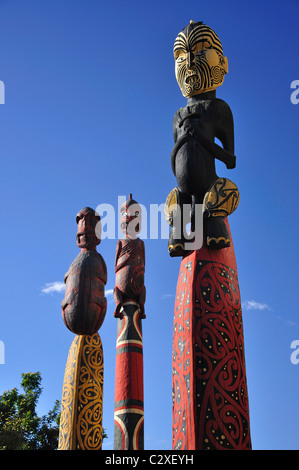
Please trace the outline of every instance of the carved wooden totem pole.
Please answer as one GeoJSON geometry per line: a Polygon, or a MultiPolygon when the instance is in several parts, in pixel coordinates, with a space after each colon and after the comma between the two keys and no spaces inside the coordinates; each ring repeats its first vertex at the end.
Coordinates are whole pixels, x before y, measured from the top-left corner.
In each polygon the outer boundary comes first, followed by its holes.
{"type": "Polygon", "coordinates": [[[125,236],[117,242],[115,263],[116,283],[114,290],[114,298],[116,305],[114,315],[117,319],[116,361],[115,380],[114,436],[114,450],[144,450],[144,415],[143,392],[143,344],[141,320],[145,318],[144,307],[146,292],[144,284],[145,258],[144,242],[137,237],[141,229],[141,209],[138,203],[132,199],[132,194],[121,208],[121,228],[125,236]]]}
{"type": "Polygon", "coordinates": [[[218,449],[250,449],[251,445],[241,305],[237,269],[231,234],[227,217],[236,209],[239,199],[238,189],[232,181],[217,176],[215,168],[215,158],[221,160],[230,169],[235,168],[233,117],[228,104],[216,97],[216,88],[221,85],[228,70],[227,59],[223,54],[221,42],[213,30],[202,23],[192,22],[178,34],[174,44],[175,74],[182,93],[187,99],[187,105],[175,113],[173,127],[175,144],[171,156],[172,169],[177,181],[177,187],[170,192],[165,205],[165,213],[171,228],[168,248],[170,256],[182,256],[177,286],[174,317],[173,352],[173,449],[185,450],[218,449]],[[196,250],[187,248],[189,241],[195,242],[200,235],[197,231],[198,206],[200,210],[203,243],[196,250]],[[187,205],[189,209],[191,231],[189,238],[184,230],[183,209],[187,205]],[[219,139],[223,148],[214,142],[215,137],[219,139]]]}
{"type": "Polygon", "coordinates": [[[61,415],[59,437],[59,450],[102,450],[102,414],[103,392],[103,352],[101,339],[98,332],[105,318],[107,303],[104,290],[107,279],[107,270],[105,262],[101,255],[96,251],[96,246],[100,243],[101,233],[101,226],[100,217],[93,209],[85,207],[77,214],[76,221],[78,225],[77,236],[77,244],[81,251],[71,265],[64,279],[66,286],[65,297],[62,303],[62,312],[63,320],[68,329],[76,335],[70,348],[65,371],[61,407],[61,415]]]}

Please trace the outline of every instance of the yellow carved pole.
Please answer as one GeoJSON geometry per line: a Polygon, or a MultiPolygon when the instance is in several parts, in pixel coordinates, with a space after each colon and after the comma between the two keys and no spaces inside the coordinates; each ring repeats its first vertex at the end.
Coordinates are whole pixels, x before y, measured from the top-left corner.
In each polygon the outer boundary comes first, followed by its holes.
{"type": "Polygon", "coordinates": [[[103,392],[103,352],[101,338],[97,332],[93,335],[77,335],[74,339],[70,348],[65,371],[62,396],[59,441],[58,450],[101,450],[102,446],[102,414],[103,392]]]}

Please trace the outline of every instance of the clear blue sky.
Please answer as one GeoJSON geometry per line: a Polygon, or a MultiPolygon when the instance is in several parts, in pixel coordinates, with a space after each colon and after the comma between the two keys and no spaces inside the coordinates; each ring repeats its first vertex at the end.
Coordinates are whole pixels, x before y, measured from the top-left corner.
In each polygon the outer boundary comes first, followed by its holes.
{"type": "MultiPolygon", "coordinates": [[[[0,0],[0,79],[5,85],[5,105],[0,105],[1,193],[2,211],[0,340],[5,344],[5,364],[0,364],[0,392],[18,386],[23,372],[42,372],[44,391],[39,404],[40,413],[46,413],[61,396],[64,372],[68,351],[74,336],[63,324],[60,307],[64,292],[44,293],[43,289],[50,283],[62,282],[64,274],[79,251],[76,245],[76,213],[87,204],[94,208],[103,203],[117,207],[118,196],[132,196],[149,209],[150,204],[162,204],[176,183],[170,167],[170,153],[173,145],[172,121],[175,111],[186,103],[175,80],[172,47],[176,35],[192,19],[205,22],[220,36],[230,71],[216,94],[231,106],[235,122],[236,170],[227,171],[222,163],[217,167],[219,176],[228,176],[238,185],[241,196],[239,208],[230,218],[238,267],[243,313],[252,441],[254,449],[299,449],[299,366],[291,363],[291,342],[299,339],[298,296],[298,126],[299,106],[291,103],[291,82],[299,79],[298,58],[298,0],[241,2],[216,0],[212,2],[167,0],[134,1],[58,0],[44,1],[0,0]]],[[[144,322],[145,449],[171,449],[171,370],[174,297],[180,261],[168,257],[167,240],[146,238],[146,318],[144,322]]],[[[113,317],[114,300],[108,294],[108,311],[100,333],[104,349],[104,426],[109,437],[104,442],[103,449],[113,449],[113,424],[116,321],[113,317]]],[[[98,248],[108,267],[107,291],[114,288],[114,263],[116,240],[103,240],[98,248]]]]}

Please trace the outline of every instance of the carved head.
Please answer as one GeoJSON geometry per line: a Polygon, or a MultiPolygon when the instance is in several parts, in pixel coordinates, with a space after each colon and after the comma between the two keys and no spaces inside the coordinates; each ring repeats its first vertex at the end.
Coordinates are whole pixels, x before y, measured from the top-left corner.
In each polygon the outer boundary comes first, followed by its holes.
{"type": "Polygon", "coordinates": [[[221,43],[218,37],[212,29],[201,22],[195,23],[194,21],[190,21],[189,25],[180,32],[177,37],[174,44],[175,72],[177,81],[183,95],[188,98],[205,92],[214,90],[223,83],[225,74],[228,72],[228,65],[227,58],[223,56],[223,52],[221,43]]]}
{"type": "Polygon", "coordinates": [[[129,199],[121,206],[120,213],[121,215],[120,220],[120,224],[122,232],[130,238],[136,238],[138,233],[141,231],[141,207],[136,201],[132,199],[132,194],[130,194],[129,199]]]}
{"type": "Polygon", "coordinates": [[[97,245],[99,245],[101,241],[101,220],[99,214],[89,207],[85,207],[79,211],[76,217],[76,221],[78,225],[76,238],[78,247],[82,249],[91,250],[95,250],[97,245]]]}

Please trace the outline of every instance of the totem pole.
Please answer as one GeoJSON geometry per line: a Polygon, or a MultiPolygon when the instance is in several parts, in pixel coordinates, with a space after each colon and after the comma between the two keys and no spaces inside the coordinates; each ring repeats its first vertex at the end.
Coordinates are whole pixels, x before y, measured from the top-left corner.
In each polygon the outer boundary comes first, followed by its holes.
{"type": "Polygon", "coordinates": [[[114,315],[117,319],[116,361],[115,382],[114,429],[114,450],[144,450],[144,444],[143,364],[143,344],[141,320],[145,318],[144,307],[146,292],[144,284],[145,258],[144,242],[137,237],[141,229],[141,209],[130,193],[129,199],[121,206],[121,229],[125,236],[117,242],[115,263],[116,283],[114,290],[114,298],[116,305],[114,315]]]}
{"type": "Polygon", "coordinates": [[[170,192],[165,205],[165,215],[171,227],[168,250],[171,257],[182,257],[177,285],[174,316],[173,349],[173,449],[182,450],[223,449],[250,449],[251,445],[241,305],[236,262],[230,229],[227,218],[237,207],[239,200],[238,188],[232,181],[216,176],[215,158],[223,161],[228,169],[234,169],[236,161],[234,150],[234,129],[232,113],[227,103],[216,97],[216,88],[221,85],[228,70],[227,58],[223,56],[222,44],[212,29],[201,22],[192,22],[178,34],[174,44],[175,74],[182,93],[187,99],[187,105],[176,112],[173,120],[174,146],[171,155],[171,165],[178,185],[170,192]],[[196,238],[203,241],[196,249],[190,249],[190,241],[196,245],[196,238]],[[189,220],[184,219],[184,207],[189,207],[189,220]],[[185,224],[190,223],[190,235],[186,234],[185,224]],[[215,137],[219,139],[223,147],[214,142],[215,137]],[[202,224],[197,224],[196,217],[200,217],[202,224]]]}
{"type": "Polygon", "coordinates": [[[77,236],[77,244],[81,251],[71,265],[64,279],[66,286],[65,297],[62,303],[62,314],[63,320],[68,329],[76,335],[70,348],[66,365],[62,395],[59,440],[58,450],[102,450],[102,414],[103,392],[103,352],[101,339],[98,332],[105,318],[107,303],[105,296],[105,285],[107,281],[107,270],[105,262],[101,255],[96,251],[96,246],[101,242],[101,225],[100,216],[91,208],[85,207],[77,214],[76,221],[78,225],[77,236]]]}

